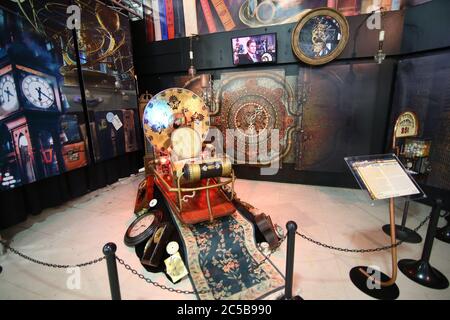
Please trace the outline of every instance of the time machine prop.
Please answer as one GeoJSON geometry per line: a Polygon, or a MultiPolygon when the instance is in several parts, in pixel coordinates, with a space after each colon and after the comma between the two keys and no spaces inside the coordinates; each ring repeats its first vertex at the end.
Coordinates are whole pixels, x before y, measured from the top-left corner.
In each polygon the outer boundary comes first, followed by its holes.
{"type": "Polygon", "coordinates": [[[144,111],[143,120],[144,134],[154,147],[155,157],[149,165],[155,183],[162,192],[169,207],[184,224],[193,224],[205,221],[212,221],[216,218],[232,214],[236,210],[232,202],[234,194],[234,184],[235,178],[230,159],[225,155],[217,154],[213,146],[205,142],[210,125],[209,110],[201,98],[191,91],[180,88],[171,88],[163,91],[154,96],[148,103],[144,111]]]}

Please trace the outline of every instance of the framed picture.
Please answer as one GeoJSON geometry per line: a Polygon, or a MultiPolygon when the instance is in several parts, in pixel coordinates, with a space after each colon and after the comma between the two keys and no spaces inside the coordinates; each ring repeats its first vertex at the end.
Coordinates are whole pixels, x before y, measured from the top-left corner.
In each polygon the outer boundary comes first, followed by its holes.
{"type": "Polygon", "coordinates": [[[305,63],[312,65],[320,65],[325,64],[333,60],[341,54],[347,43],[349,38],[349,27],[346,18],[336,10],[328,8],[320,8],[310,11],[301,17],[292,34],[292,48],[296,56],[305,63]]]}

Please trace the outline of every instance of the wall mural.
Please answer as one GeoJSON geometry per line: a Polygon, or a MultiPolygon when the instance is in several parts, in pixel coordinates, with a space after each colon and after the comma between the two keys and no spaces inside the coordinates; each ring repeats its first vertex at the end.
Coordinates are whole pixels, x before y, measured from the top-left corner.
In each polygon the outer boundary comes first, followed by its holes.
{"type": "MultiPolygon", "coordinates": [[[[329,7],[337,10],[346,16],[350,16],[369,13],[373,11],[374,7],[381,7],[385,10],[399,10],[405,3],[401,0],[263,0],[153,0],[149,0],[145,3],[151,10],[146,20],[148,41],[166,40],[198,34],[206,34],[225,31],[237,30],[297,22],[301,16],[309,10],[321,7],[329,7]]],[[[409,1],[410,5],[421,4],[432,0],[409,1]]]]}
{"type": "MultiPolygon", "coordinates": [[[[112,158],[125,153],[139,150],[141,143],[141,135],[135,132],[140,129],[136,91],[135,76],[132,59],[131,40],[128,18],[95,1],[91,0],[80,2],[82,14],[81,19],[81,28],[79,35],[80,61],[82,65],[82,70],[89,113],[90,128],[95,142],[99,147],[94,147],[94,156],[96,161],[101,161],[112,158]]],[[[75,57],[67,56],[65,70],[68,76],[76,77],[76,70],[75,57]]],[[[81,103],[80,98],[72,94],[71,101],[81,103]]]]}
{"type": "Polygon", "coordinates": [[[298,134],[296,153],[296,170],[343,172],[345,167],[344,157],[348,156],[370,154],[370,142],[372,129],[375,125],[372,120],[376,107],[376,96],[378,91],[379,66],[373,62],[363,63],[354,62],[350,64],[339,64],[327,65],[321,68],[307,67],[300,67],[298,79],[299,103],[302,107],[301,129],[298,134]]]}
{"type": "Polygon", "coordinates": [[[296,129],[298,112],[296,108],[296,95],[292,85],[287,81],[283,70],[270,70],[225,73],[221,75],[220,81],[216,81],[214,85],[215,106],[211,115],[211,123],[219,129],[224,135],[224,144],[228,138],[226,129],[234,129],[234,137],[229,141],[234,141],[234,160],[244,160],[245,164],[262,165],[279,160],[283,161],[292,150],[294,135],[296,129]],[[272,129],[280,130],[277,138],[280,143],[279,150],[271,150],[272,139],[270,134],[272,129]],[[245,160],[237,157],[238,151],[245,155],[245,160]]]}
{"type": "MultiPolygon", "coordinates": [[[[84,120],[82,113],[69,102],[66,95],[65,80],[60,68],[64,65],[63,57],[64,51],[56,40],[55,34],[59,33],[63,34],[66,30],[65,25],[60,25],[42,14],[36,13],[32,16],[20,17],[8,10],[0,8],[0,40],[1,44],[0,63],[0,190],[6,190],[31,182],[85,166],[88,162],[87,148],[83,134],[84,120]]],[[[73,89],[80,96],[79,86],[73,89]]]]}
{"type": "MultiPolygon", "coordinates": [[[[424,163],[418,156],[409,157],[408,161],[414,164],[413,170],[421,174],[417,177],[420,181],[431,186],[443,189],[450,190],[450,158],[450,77],[450,51],[440,53],[401,60],[398,65],[397,78],[393,102],[393,107],[391,121],[391,126],[388,137],[392,137],[392,127],[396,117],[403,111],[413,111],[419,118],[419,132],[418,139],[430,142],[429,155],[424,163]]],[[[387,143],[391,144],[390,139],[387,143]]]]}
{"type": "MultiPolygon", "coordinates": [[[[8,190],[18,186],[88,165],[89,160],[88,139],[76,66],[73,33],[65,25],[67,17],[66,8],[70,1],[48,2],[28,0],[30,1],[5,2],[0,9],[0,190],[8,190]]],[[[97,7],[93,5],[82,9],[82,31],[88,26],[92,32],[80,32],[79,46],[81,51],[83,70],[87,70],[85,76],[87,105],[93,109],[97,108],[101,111],[112,110],[121,125],[116,134],[123,143],[117,154],[134,151],[140,148],[140,135],[135,131],[138,126],[138,115],[134,110],[137,106],[131,55],[128,22],[125,17],[118,18],[105,7],[97,7]],[[95,19],[97,27],[85,23],[87,21],[95,19]]],[[[95,153],[96,161],[109,158],[95,153]]],[[[95,111],[91,118],[91,128],[95,126],[95,111]]],[[[91,140],[98,140],[97,136],[91,140]]]]}

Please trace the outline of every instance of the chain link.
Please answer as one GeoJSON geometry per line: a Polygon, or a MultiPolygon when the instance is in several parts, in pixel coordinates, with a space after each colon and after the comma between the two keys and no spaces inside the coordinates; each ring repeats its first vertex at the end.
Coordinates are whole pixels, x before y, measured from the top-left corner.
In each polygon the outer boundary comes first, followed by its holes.
{"type": "MultiPolygon", "coordinates": [[[[128,270],[135,275],[149,283],[164,290],[169,290],[167,291],[183,294],[205,294],[210,292],[210,290],[192,291],[175,289],[171,287],[168,287],[157,282],[153,281],[145,276],[134,269],[129,265],[124,262],[124,260],[116,256],[116,260],[128,270]]],[[[277,246],[271,250],[271,252],[262,260],[255,266],[255,270],[258,268],[266,262],[275,251],[279,248],[286,238],[285,235],[279,242],[277,246]]]]}
{"type": "MultiPolygon", "coordinates": [[[[5,248],[29,261],[42,265],[54,268],[65,268],[82,267],[98,263],[105,259],[105,256],[83,263],[72,265],[53,264],[41,261],[30,257],[13,248],[4,240],[0,240],[5,248]]],[[[297,231],[296,234],[302,238],[319,246],[332,250],[355,253],[364,253],[381,251],[390,249],[403,243],[405,241],[398,241],[396,244],[392,245],[369,249],[355,249],[341,248],[329,245],[313,239],[297,231]]],[[[181,290],[166,286],[153,281],[137,271],[127,264],[123,260],[116,256],[116,260],[128,270],[135,275],[149,283],[164,290],[181,294],[202,294],[209,293],[210,290],[193,291],[187,290],[181,290]]],[[[277,246],[271,250],[271,251],[267,256],[263,254],[266,257],[258,263],[255,268],[256,269],[263,265],[280,246],[286,240],[287,236],[286,234],[279,242],[277,246]]],[[[430,219],[431,215],[430,213],[413,231],[416,232],[430,219]]]]}
{"type": "Polygon", "coordinates": [[[6,241],[0,239],[0,243],[8,250],[15,254],[16,254],[25,259],[40,265],[46,266],[54,268],[63,269],[78,267],[83,267],[94,264],[98,263],[105,259],[105,257],[104,256],[87,262],[81,263],[74,265],[70,265],[56,264],[44,262],[33,258],[28,256],[17,250],[11,247],[6,241]]]}
{"type": "Polygon", "coordinates": [[[194,292],[196,291],[182,290],[181,290],[166,286],[162,284],[160,284],[146,277],[145,276],[134,269],[129,265],[124,262],[124,260],[116,256],[116,260],[117,260],[119,264],[123,265],[125,268],[135,275],[149,283],[155,286],[167,291],[172,292],[183,294],[204,294],[210,292],[209,290],[205,290],[194,292]]]}
{"type": "MultiPolygon", "coordinates": [[[[313,239],[297,231],[296,230],[296,234],[302,238],[310,242],[327,249],[343,252],[356,253],[362,253],[377,252],[385,250],[391,249],[400,245],[405,241],[401,240],[396,243],[392,245],[375,248],[367,249],[354,249],[342,248],[329,245],[313,239]]],[[[414,232],[416,232],[430,219],[431,215],[430,213],[414,230],[414,232]]]]}

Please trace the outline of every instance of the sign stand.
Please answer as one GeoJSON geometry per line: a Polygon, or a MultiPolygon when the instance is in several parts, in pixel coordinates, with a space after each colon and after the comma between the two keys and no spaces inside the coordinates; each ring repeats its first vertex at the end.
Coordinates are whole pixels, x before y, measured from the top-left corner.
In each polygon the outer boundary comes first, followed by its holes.
{"type": "Polygon", "coordinates": [[[373,268],[365,266],[359,266],[352,269],[349,274],[351,280],[356,287],[368,295],[377,299],[388,300],[393,300],[399,297],[399,289],[395,282],[397,277],[397,259],[395,213],[394,198],[402,196],[412,196],[416,199],[426,197],[418,185],[409,175],[395,154],[380,155],[353,157],[345,158],[345,160],[361,188],[369,193],[372,200],[389,199],[389,209],[390,225],[392,272],[390,277],[373,268]]]}

